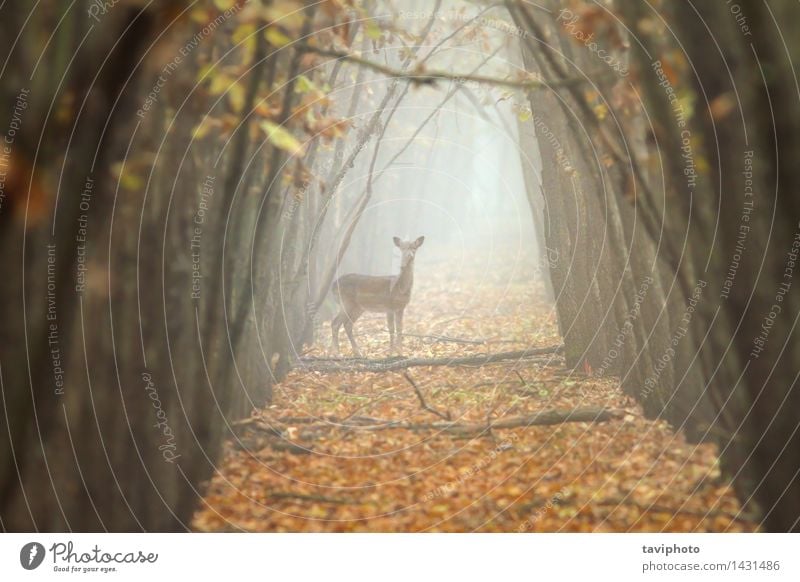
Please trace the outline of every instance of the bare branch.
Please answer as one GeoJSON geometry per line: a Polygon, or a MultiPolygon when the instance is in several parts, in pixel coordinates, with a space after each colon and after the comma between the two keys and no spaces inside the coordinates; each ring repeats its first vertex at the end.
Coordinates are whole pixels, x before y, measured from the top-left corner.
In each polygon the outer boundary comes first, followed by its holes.
{"type": "Polygon", "coordinates": [[[286,499],[342,505],[354,505],[360,503],[351,499],[339,498],[334,498],[321,495],[307,494],[288,492],[271,492],[266,495],[272,499],[286,499]]]}
{"type": "Polygon", "coordinates": [[[434,85],[440,81],[452,81],[460,83],[471,82],[524,90],[551,89],[558,87],[583,84],[590,81],[585,77],[570,77],[557,80],[542,80],[538,79],[520,80],[507,79],[475,74],[460,74],[433,70],[429,71],[419,68],[414,71],[399,70],[344,51],[320,48],[306,44],[298,47],[299,51],[314,53],[324,56],[348,61],[361,66],[369,68],[390,78],[407,80],[415,85],[434,85]]]}
{"type": "MultiPolygon", "coordinates": [[[[524,416],[501,419],[479,423],[463,423],[447,420],[428,423],[420,423],[375,419],[373,423],[359,421],[346,423],[338,422],[310,423],[298,435],[299,439],[313,438],[316,433],[338,429],[372,431],[391,430],[396,429],[416,431],[433,430],[462,435],[482,436],[493,430],[502,429],[527,428],[533,426],[545,426],[573,422],[605,422],[617,419],[621,415],[620,411],[599,407],[590,406],[571,409],[559,409],[545,410],[524,416]]],[[[250,424],[247,428],[256,431],[274,432],[275,426],[262,421],[250,424]]]]}
{"type": "Polygon", "coordinates": [[[476,354],[467,356],[436,358],[390,358],[379,360],[372,360],[360,358],[301,358],[299,364],[305,370],[324,372],[351,371],[383,372],[399,370],[417,366],[451,366],[466,365],[480,366],[496,362],[525,360],[536,356],[557,354],[562,350],[562,346],[538,348],[491,354],[476,354]]]}
{"type": "Polygon", "coordinates": [[[429,406],[426,402],[419,388],[408,372],[404,372],[403,376],[410,383],[414,390],[421,404],[422,408],[428,411],[445,420],[449,421],[452,419],[449,411],[445,413],[442,413],[429,406]]]}

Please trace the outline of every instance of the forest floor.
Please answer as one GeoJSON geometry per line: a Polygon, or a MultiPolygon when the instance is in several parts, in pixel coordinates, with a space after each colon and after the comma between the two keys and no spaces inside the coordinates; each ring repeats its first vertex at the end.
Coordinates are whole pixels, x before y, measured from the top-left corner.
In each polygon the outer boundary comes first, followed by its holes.
{"type": "MultiPolygon", "coordinates": [[[[197,531],[373,531],[406,532],[439,531],[581,531],[755,531],[757,526],[744,518],[730,486],[721,483],[713,444],[690,444],[663,421],[645,419],[635,401],[622,393],[615,378],[594,377],[567,371],[557,353],[476,365],[414,367],[395,371],[314,371],[298,367],[275,389],[273,404],[237,425],[238,438],[229,442],[192,525],[197,531]],[[612,420],[484,429],[487,424],[553,410],[567,411],[580,407],[603,407],[613,412],[612,420]],[[448,429],[446,417],[458,424],[448,429]]],[[[436,269],[418,279],[405,319],[408,334],[468,339],[475,343],[439,341],[430,337],[405,337],[405,357],[444,358],[555,346],[560,343],[553,308],[545,302],[539,285],[508,272],[476,268],[473,272],[436,269]]],[[[367,358],[380,359],[388,357],[388,337],[383,316],[365,315],[356,326],[356,335],[367,358]]],[[[327,324],[320,345],[304,355],[331,359],[327,324]]],[[[342,332],[344,356],[350,347],[342,332]]]]}

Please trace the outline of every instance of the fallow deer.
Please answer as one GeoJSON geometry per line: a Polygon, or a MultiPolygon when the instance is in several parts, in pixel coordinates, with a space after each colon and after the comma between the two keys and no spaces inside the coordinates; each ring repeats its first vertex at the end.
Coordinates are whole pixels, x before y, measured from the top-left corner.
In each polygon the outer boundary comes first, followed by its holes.
{"type": "Polygon", "coordinates": [[[333,292],[341,307],[340,311],[331,323],[334,350],[339,354],[339,330],[343,325],[356,357],[362,357],[353,333],[353,325],[364,312],[386,312],[390,338],[390,350],[400,349],[402,345],[403,313],[409,302],[413,285],[414,258],[417,250],[423,244],[425,236],[422,236],[412,242],[403,241],[397,237],[393,238],[394,243],[402,252],[400,274],[392,276],[376,276],[356,274],[348,274],[341,277],[333,283],[333,292]]]}

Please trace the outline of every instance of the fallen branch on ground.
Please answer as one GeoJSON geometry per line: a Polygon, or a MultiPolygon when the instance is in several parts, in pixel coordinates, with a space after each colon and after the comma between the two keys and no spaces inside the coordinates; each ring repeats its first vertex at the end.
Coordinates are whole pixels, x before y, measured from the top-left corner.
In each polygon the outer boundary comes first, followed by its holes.
{"type": "Polygon", "coordinates": [[[408,372],[404,372],[404,376],[406,380],[410,383],[416,394],[421,404],[422,408],[447,421],[451,421],[451,416],[449,412],[445,413],[442,413],[431,407],[427,404],[419,388],[412,378],[408,372]]]}
{"type": "Polygon", "coordinates": [[[360,503],[351,499],[335,498],[319,495],[285,492],[273,492],[267,494],[268,497],[274,499],[293,499],[297,500],[324,503],[346,505],[354,505],[360,503]]]}
{"type": "Polygon", "coordinates": [[[323,415],[319,416],[284,416],[274,419],[265,416],[257,417],[252,417],[245,423],[239,424],[248,428],[254,428],[260,430],[267,430],[267,427],[280,431],[282,427],[296,425],[312,424],[336,426],[341,425],[347,427],[359,424],[372,424],[388,422],[387,420],[368,416],[349,416],[341,419],[332,415],[323,415]]]}
{"type": "Polygon", "coordinates": [[[437,428],[444,430],[471,431],[484,431],[492,429],[507,429],[534,426],[542,426],[558,424],[569,422],[604,422],[617,418],[619,414],[609,409],[594,407],[583,407],[570,410],[548,410],[520,417],[514,417],[506,419],[499,419],[490,423],[482,424],[432,423],[437,428]]]}
{"type": "MultiPolygon", "coordinates": [[[[371,431],[397,429],[402,429],[414,431],[433,430],[455,434],[480,436],[496,429],[526,428],[532,426],[544,426],[572,422],[605,422],[618,418],[620,413],[614,410],[597,407],[582,407],[569,410],[548,410],[520,417],[515,417],[480,423],[462,423],[454,421],[442,421],[427,423],[419,423],[407,421],[394,421],[361,417],[353,417],[348,423],[331,421],[322,423],[307,424],[300,434],[300,438],[311,438],[318,432],[339,428],[350,430],[362,430],[371,431]]],[[[265,418],[264,421],[251,423],[248,428],[273,432],[281,427],[277,424],[272,424],[265,418]]]]}
{"type": "Polygon", "coordinates": [[[337,371],[370,371],[377,372],[394,371],[419,366],[438,366],[483,365],[495,362],[514,360],[525,360],[535,356],[558,354],[562,349],[561,345],[551,347],[537,348],[492,354],[479,354],[467,356],[436,358],[391,358],[374,360],[358,358],[301,358],[300,365],[305,370],[322,372],[337,371]]]}
{"type": "Polygon", "coordinates": [[[313,452],[309,447],[300,445],[289,441],[283,440],[270,439],[266,444],[275,451],[286,452],[297,455],[303,455],[310,454],[313,452]]]}

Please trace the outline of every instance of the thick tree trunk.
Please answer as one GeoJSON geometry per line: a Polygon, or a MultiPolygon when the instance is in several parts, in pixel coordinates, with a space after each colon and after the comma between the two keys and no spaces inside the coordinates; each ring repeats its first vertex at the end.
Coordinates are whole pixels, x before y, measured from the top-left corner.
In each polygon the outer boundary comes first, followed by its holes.
{"type": "MultiPolygon", "coordinates": [[[[636,37],[629,43],[639,91],[648,110],[647,123],[632,110],[618,117],[623,133],[615,138],[608,123],[595,119],[586,96],[570,88],[567,98],[599,156],[610,155],[616,162],[608,172],[611,198],[608,204],[596,205],[587,200],[603,184],[588,151],[569,141],[579,130],[559,120],[556,103],[545,92],[532,95],[533,112],[542,114],[556,140],[547,140],[548,132],[539,132],[548,215],[559,220],[548,234],[548,245],[574,254],[580,242],[579,230],[605,218],[611,245],[627,244],[631,251],[622,264],[580,249],[591,263],[610,265],[613,278],[621,277],[625,301],[607,295],[615,287],[602,280],[591,282],[586,269],[552,270],[567,359],[572,363],[587,350],[588,338],[571,333],[572,322],[599,330],[598,313],[578,309],[576,297],[585,297],[593,284],[600,306],[613,304],[617,328],[625,330],[622,381],[625,390],[640,401],[649,415],[665,417],[695,439],[712,438],[719,443],[724,468],[736,485],[742,503],[758,509],[768,530],[786,531],[800,528],[800,432],[795,411],[800,405],[797,325],[798,294],[790,292],[800,243],[799,204],[792,194],[800,183],[800,168],[776,157],[800,152],[800,119],[792,63],[800,51],[800,44],[774,29],[791,17],[791,4],[778,2],[772,13],[763,3],[746,1],[737,5],[748,24],[747,30],[727,3],[669,5],[660,15],[646,2],[620,3],[614,7],[636,37]],[[578,188],[556,172],[559,148],[563,150],[581,179],[578,188]],[[671,99],[672,91],[696,98],[693,113],[684,101],[671,99]],[[619,157],[620,144],[634,148],[629,161],[619,157]],[[644,298],[638,298],[642,281],[650,281],[644,298]],[[629,167],[629,175],[616,166],[623,160],[629,167]],[[709,52],[709,42],[720,48],[709,52]]],[[[554,39],[567,33],[552,26],[553,15],[506,3],[519,24],[528,31],[527,44],[541,40],[540,30],[581,64],[581,56],[554,39]]],[[[536,62],[526,56],[526,69],[559,76],[559,58],[543,42],[536,62]]],[[[602,21],[595,37],[599,43],[613,43],[610,26],[602,21]]]]}
{"type": "MultiPolygon", "coordinates": [[[[0,445],[0,522],[6,531],[163,531],[186,530],[231,422],[264,401],[263,385],[251,381],[265,371],[243,378],[259,361],[259,342],[229,346],[225,319],[213,292],[223,267],[213,251],[225,233],[226,167],[230,184],[239,182],[243,160],[230,160],[233,153],[244,156],[251,136],[243,123],[241,145],[225,152],[221,136],[192,137],[196,124],[207,112],[206,93],[198,90],[178,109],[213,43],[228,44],[235,17],[229,19],[172,70],[161,69],[175,56],[167,50],[143,59],[158,37],[195,32],[187,20],[173,23],[175,3],[141,11],[121,1],[75,52],[84,35],[77,25],[90,19],[66,17],[47,55],[34,79],[36,91],[4,82],[3,101],[12,105],[0,126],[22,122],[13,151],[14,183],[6,182],[0,214],[0,249],[14,272],[0,281],[0,381],[3,395],[0,430],[10,437],[0,445]],[[149,110],[136,113],[158,80],[161,90],[149,110]],[[43,127],[45,148],[36,149],[43,127]],[[59,114],[44,118],[54,103],[59,114]],[[35,155],[36,173],[28,173],[35,155]]],[[[243,227],[227,231],[227,245],[246,249],[256,202],[246,197],[236,211],[246,215],[243,227]]],[[[8,79],[30,78],[29,42],[18,43],[9,58],[8,79]]],[[[241,284],[249,275],[245,262],[226,263],[226,276],[237,282],[229,306],[242,304],[241,284]]],[[[41,10],[32,12],[30,26],[44,28],[56,23],[41,10]]]]}

